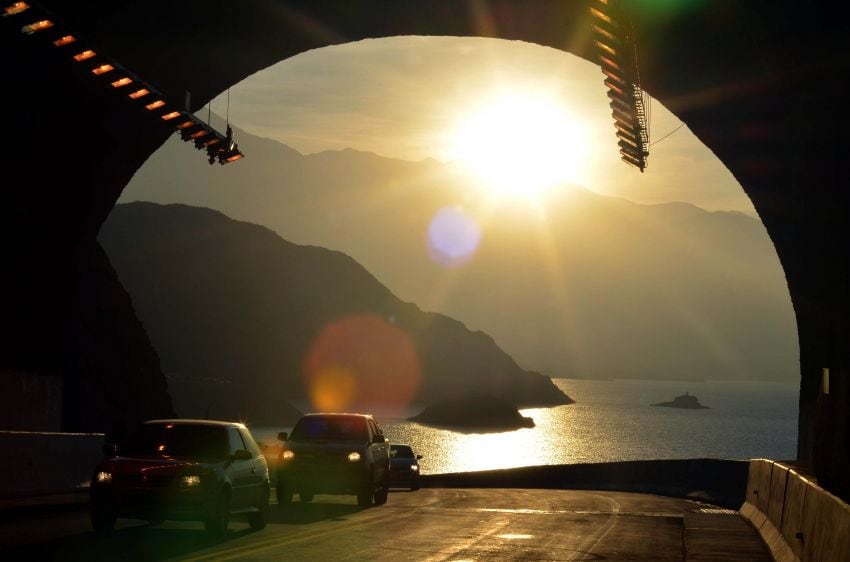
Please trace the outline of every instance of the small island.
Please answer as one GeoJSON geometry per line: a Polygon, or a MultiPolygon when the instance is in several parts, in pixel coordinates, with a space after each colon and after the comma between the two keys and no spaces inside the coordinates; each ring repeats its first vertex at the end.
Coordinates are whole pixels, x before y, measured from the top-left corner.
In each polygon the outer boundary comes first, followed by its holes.
{"type": "Polygon", "coordinates": [[[460,398],[448,400],[430,405],[419,414],[408,419],[422,424],[467,432],[497,432],[534,427],[534,422],[532,418],[522,416],[512,404],[488,395],[478,394],[471,394],[460,398]]]}
{"type": "Polygon", "coordinates": [[[675,397],[673,401],[653,404],[651,406],[676,408],[687,409],[709,409],[709,407],[700,404],[696,396],[690,395],[687,391],[685,394],[675,397]]]}

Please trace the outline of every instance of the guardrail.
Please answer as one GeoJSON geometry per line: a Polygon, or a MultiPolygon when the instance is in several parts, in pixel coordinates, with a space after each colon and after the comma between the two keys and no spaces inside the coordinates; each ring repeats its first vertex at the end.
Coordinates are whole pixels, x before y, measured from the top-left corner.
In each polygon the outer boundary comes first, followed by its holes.
{"type": "Polygon", "coordinates": [[[809,562],[850,561],[850,506],[818,485],[795,469],[774,461],[763,459],[754,459],[750,463],[745,502],[739,512],[757,529],[777,562],[809,562]]]}
{"type": "Polygon", "coordinates": [[[629,461],[564,465],[537,466],[465,473],[423,475],[422,485],[429,487],[499,487],[604,490],[649,493],[699,500],[738,510],[744,500],[749,462],[718,459],[674,459],[668,460],[629,461]]]}
{"type": "Polygon", "coordinates": [[[11,431],[0,431],[0,497],[27,496],[71,492],[88,487],[92,472],[97,464],[103,457],[104,434],[62,433],[11,431]]]}

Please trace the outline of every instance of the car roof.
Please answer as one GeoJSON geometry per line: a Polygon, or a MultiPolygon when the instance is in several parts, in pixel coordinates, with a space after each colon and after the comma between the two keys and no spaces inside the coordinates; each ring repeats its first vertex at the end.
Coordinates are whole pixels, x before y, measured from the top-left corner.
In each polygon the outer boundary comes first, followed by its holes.
{"type": "Polygon", "coordinates": [[[374,417],[370,414],[344,413],[310,413],[303,416],[303,418],[320,417],[343,417],[360,418],[371,419],[374,417]]]}
{"type": "Polygon", "coordinates": [[[157,420],[150,420],[145,422],[145,425],[152,424],[194,425],[215,426],[224,427],[238,427],[243,428],[247,427],[243,423],[237,422],[214,420],[188,419],[159,419],[157,420]]]}

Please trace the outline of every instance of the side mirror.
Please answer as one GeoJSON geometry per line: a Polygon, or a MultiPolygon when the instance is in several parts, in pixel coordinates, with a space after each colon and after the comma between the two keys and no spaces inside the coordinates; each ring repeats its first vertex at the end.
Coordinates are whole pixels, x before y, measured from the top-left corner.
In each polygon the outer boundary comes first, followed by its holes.
{"type": "Polygon", "coordinates": [[[278,438],[279,440],[284,442],[288,440],[288,433],[286,432],[279,432],[278,434],[278,438]]]}
{"type": "Polygon", "coordinates": [[[243,461],[250,460],[254,457],[249,451],[245,450],[237,450],[232,456],[233,461],[243,461]]]}
{"type": "Polygon", "coordinates": [[[114,443],[104,443],[102,450],[104,457],[109,458],[113,458],[117,456],[117,445],[114,443]]]}
{"type": "Polygon", "coordinates": [[[382,434],[376,434],[373,436],[372,443],[378,444],[381,444],[386,443],[386,440],[382,434]]]}
{"type": "Polygon", "coordinates": [[[417,455],[416,456],[416,460],[421,460],[423,457],[423,455],[419,454],[417,455]]]}

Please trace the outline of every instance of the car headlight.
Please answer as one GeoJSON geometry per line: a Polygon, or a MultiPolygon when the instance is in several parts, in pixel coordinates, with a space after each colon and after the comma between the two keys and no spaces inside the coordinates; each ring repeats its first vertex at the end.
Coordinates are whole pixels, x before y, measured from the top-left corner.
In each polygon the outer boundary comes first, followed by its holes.
{"type": "Polygon", "coordinates": [[[353,462],[358,462],[362,459],[360,453],[355,451],[348,454],[347,459],[348,461],[353,462]]]}
{"type": "Polygon", "coordinates": [[[108,472],[102,471],[98,471],[95,476],[95,482],[99,484],[111,484],[112,480],[112,474],[108,472]]]}
{"type": "Polygon", "coordinates": [[[294,452],[290,450],[287,450],[282,452],[281,459],[284,460],[290,460],[294,458],[294,452]]]}
{"type": "Polygon", "coordinates": [[[419,466],[415,465],[411,465],[410,468],[411,471],[418,472],[419,470],[419,466]]]}
{"type": "Polygon", "coordinates": [[[178,485],[181,488],[187,488],[196,487],[201,484],[201,479],[199,475],[185,475],[179,478],[178,485]]]}

